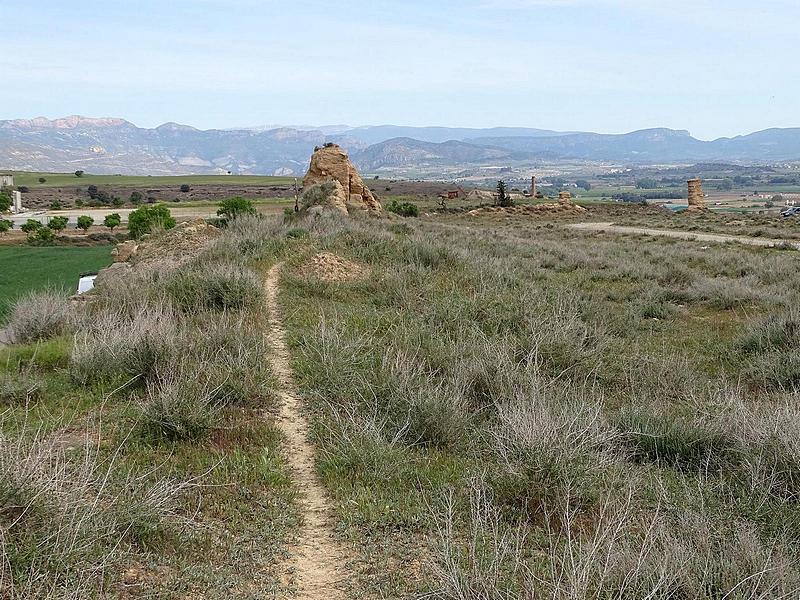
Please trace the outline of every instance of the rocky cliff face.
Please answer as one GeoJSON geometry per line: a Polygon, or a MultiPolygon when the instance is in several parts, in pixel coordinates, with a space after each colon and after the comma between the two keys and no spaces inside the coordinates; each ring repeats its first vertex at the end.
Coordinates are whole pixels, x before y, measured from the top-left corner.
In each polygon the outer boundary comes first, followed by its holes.
{"type": "Polygon", "coordinates": [[[341,147],[335,144],[326,144],[325,146],[316,148],[312,156],[309,169],[303,181],[304,188],[331,182],[340,184],[336,189],[338,194],[343,194],[347,204],[372,212],[380,212],[382,208],[380,203],[364,183],[348,156],[341,147]],[[339,186],[342,188],[340,193],[339,186]]]}

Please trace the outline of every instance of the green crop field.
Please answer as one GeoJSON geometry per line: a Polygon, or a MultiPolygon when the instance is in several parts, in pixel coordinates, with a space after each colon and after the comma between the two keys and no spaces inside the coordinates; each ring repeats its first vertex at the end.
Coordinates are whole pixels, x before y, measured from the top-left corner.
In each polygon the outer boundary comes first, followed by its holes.
{"type": "Polygon", "coordinates": [[[261,185],[265,186],[276,185],[285,185],[295,182],[293,177],[256,176],[200,175],[176,176],[137,176],[115,175],[94,175],[87,173],[78,178],[74,173],[12,172],[16,186],[52,188],[93,185],[102,186],[115,186],[146,187],[172,185],[179,186],[184,184],[193,185],[261,185]],[[40,177],[46,179],[44,183],[39,182],[40,177]]]}
{"type": "Polygon", "coordinates": [[[18,246],[0,246],[0,322],[4,321],[14,300],[28,291],[52,287],[74,290],[81,272],[94,271],[111,264],[110,245],[86,247],[40,247],[18,246]]]}

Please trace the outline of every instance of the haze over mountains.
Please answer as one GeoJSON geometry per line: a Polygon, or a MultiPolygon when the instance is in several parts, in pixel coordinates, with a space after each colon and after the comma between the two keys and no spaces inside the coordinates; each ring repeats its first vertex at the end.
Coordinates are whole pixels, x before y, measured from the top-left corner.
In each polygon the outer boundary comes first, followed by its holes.
{"type": "Polygon", "coordinates": [[[685,131],[666,129],[650,129],[619,135],[504,127],[487,129],[466,128],[381,126],[272,127],[225,130],[202,130],[171,122],[152,129],[142,128],[122,119],[74,117],[52,120],[44,118],[0,121],[0,170],[69,171],[80,169],[99,174],[172,174],[213,173],[302,175],[314,146],[333,141],[345,147],[358,167],[367,173],[429,166],[454,167],[476,165],[506,166],[557,160],[599,161],[633,165],[717,161],[759,164],[800,159],[800,128],[771,129],[744,136],[707,141],[698,140],[685,131]]]}

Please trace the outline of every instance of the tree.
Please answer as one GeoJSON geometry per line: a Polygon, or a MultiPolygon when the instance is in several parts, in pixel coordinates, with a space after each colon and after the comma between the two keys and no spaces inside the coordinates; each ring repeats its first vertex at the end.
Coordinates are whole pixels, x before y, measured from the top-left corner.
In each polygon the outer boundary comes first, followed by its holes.
{"type": "Polygon", "coordinates": [[[115,227],[120,226],[121,222],[121,216],[117,213],[113,213],[108,215],[104,218],[104,225],[108,228],[113,232],[115,227]]]}
{"type": "Polygon", "coordinates": [[[85,232],[94,224],[94,220],[91,216],[85,215],[80,215],[77,220],[77,227],[85,232]]]}
{"type": "Polygon", "coordinates": [[[50,210],[59,210],[63,208],[61,201],[57,199],[53,200],[50,204],[50,210]]]}
{"type": "Polygon", "coordinates": [[[144,197],[141,192],[137,191],[133,191],[130,195],[129,200],[130,203],[135,204],[140,204],[144,199],[144,197]]]}
{"type": "Polygon", "coordinates": [[[586,180],[577,180],[576,183],[577,187],[583,189],[588,192],[592,189],[592,187],[590,183],[586,180]]]}
{"type": "Polygon", "coordinates": [[[85,171],[81,170],[76,170],[74,173],[77,178],[83,177],[85,171]]]}
{"type": "Polygon", "coordinates": [[[39,177],[38,180],[41,185],[47,181],[46,178],[42,177],[39,177]]]}
{"type": "Polygon", "coordinates": [[[5,219],[0,219],[0,234],[4,234],[5,233],[13,228],[13,222],[9,220],[5,219]]]}
{"type": "Polygon", "coordinates": [[[726,178],[717,186],[718,190],[724,191],[728,191],[732,190],[734,186],[734,182],[730,179],[726,178]]]}
{"type": "Polygon", "coordinates": [[[128,221],[128,229],[131,236],[136,239],[150,232],[157,227],[161,227],[164,229],[170,229],[174,227],[176,223],[169,210],[165,205],[154,205],[152,206],[143,206],[130,213],[128,221]]]}
{"type": "Polygon", "coordinates": [[[501,207],[509,207],[513,206],[513,201],[506,191],[506,183],[502,180],[497,181],[497,205],[501,207]]]}
{"type": "Polygon", "coordinates": [[[646,178],[644,179],[640,179],[635,182],[636,188],[641,189],[654,189],[658,188],[658,180],[650,178],[646,178]]]}
{"type": "Polygon", "coordinates": [[[233,197],[221,201],[219,209],[217,211],[217,215],[221,217],[226,222],[234,219],[242,215],[256,215],[256,210],[251,201],[240,197],[233,197]]]}
{"type": "Polygon", "coordinates": [[[0,191],[0,212],[7,212],[10,208],[12,204],[12,200],[10,195],[4,191],[0,191]]]}
{"type": "Polygon", "coordinates": [[[55,233],[50,227],[41,227],[28,236],[28,243],[36,245],[49,245],[53,243],[55,239],[55,233]]]}
{"type": "Polygon", "coordinates": [[[47,225],[47,227],[53,231],[57,232],[61,231],[67,227],[68,221],[67,217],[60,216],[56,216],[51,218],[47,225]]]}
{"type": "Polygon", "coordinates": [[[28,219],[20,228],[21,230],[30,236],[30,235],[43,227],[42,223],[35,219],[28,219]]]}
{"type": "Polygon", "coordinates": [[[190,187],[188,184],[183,184],[180,186],[180,190],[182,193],[186,193],[189,192],[191,188],[190,187]]]}

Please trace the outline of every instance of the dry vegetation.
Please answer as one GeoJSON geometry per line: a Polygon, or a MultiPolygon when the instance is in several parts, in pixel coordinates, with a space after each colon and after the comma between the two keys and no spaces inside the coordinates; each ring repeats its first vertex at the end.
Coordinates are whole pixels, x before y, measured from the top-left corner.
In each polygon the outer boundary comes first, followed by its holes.
{"type": "Polygon", "coordinates": [[[795,307],[800,281],[794,252],[653,238],[615,238],[578,232],[535,219],[421,221],[351,220],[324,215],[313,220],[237,219],[200,257],[170,274],[131,282],[79,309],[47,295],[15,311],[11,323],[27,343],[2,351],[0,490],[1,582],[16,597],[146,596],[267,597],[280,586],[275,567],[298,518],[278,436],[270,421],[272,379],[264,360],[261,272],[276,261],[285,261],[281,295],[297,378],[311,417],[320,473],[333,498],[343,541],[356,547],[354,597],[467,599],[558,598],[795,598],[800,590],[798,500],[800,496],[800,314],[795,307]],[[319,256],[334,257],[335,278],[319,270],[319,256]]]}

